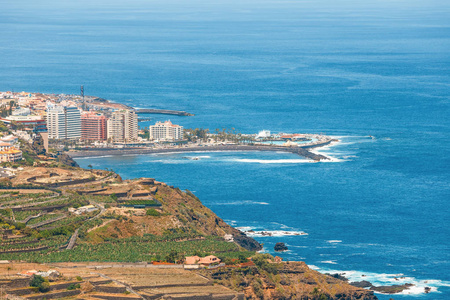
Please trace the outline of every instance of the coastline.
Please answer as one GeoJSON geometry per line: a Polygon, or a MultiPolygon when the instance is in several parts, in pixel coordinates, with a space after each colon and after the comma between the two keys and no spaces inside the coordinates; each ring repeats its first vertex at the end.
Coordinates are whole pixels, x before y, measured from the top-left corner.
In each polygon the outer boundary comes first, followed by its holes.
{"type": "Polygon", "coordinates": [[[309,146],[299,147],[292,147],[253,145],[231,145],[209,146],[182,147],[164,148],[127,148],[123,149],[104,148],[79,150],[66,152],[66,154],[73,158],[95,157],[109,155],[130,155],[134,154],[138,155],[145,154],[173,153],[194,152],[210,152],[233,151],[268,151],[293,153],[298,155],[315,161],[330,160],[330,158],[319,153],[315,153],[309,149],[311,149],[326,146],[337,140],[329,140],[322,143],[309,146]]]}

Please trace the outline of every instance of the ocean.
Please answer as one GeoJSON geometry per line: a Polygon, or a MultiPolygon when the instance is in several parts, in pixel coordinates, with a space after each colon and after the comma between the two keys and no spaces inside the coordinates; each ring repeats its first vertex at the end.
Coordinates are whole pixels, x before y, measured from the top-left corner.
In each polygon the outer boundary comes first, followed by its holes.
{"type": "Polygon", "coordinates": [[[381,299],[450,299],[450,228],[449,223],[450,167],[450,3],[446,1],[330,1],[172,1],[76,1],[0,1],[0,90],[76,94],[84,84],[85,93],[141,108],[163,108],[194,112],[194,117],[151,115],[152,121],[139,124],[144,127],[158,120],[170,120],[187,128],[234,128],[241,133],[256,133],[260,130],[294,133],[323,133],[338,137],[340,143],[318,150],[336,159],[332,162],[312,163],[292,153],[229,152],[118,156],[78,159],[80,166],[92,165],[97,168],[111,168],[124,178],[151,177],[194,192],[202,202],[230,224],[250,233],[265,246],[263,251],[273,254],[274,243],[285,242],[290,250],[279,255],[288,260],[301,260],[323,272],[344,272],[353,280],[368,280],[376,284],[413,283],[417,286],[401,295],[376,295],[381,299]],[[432,293],[423,294],[424,286],[432,287],[432,293]]]}

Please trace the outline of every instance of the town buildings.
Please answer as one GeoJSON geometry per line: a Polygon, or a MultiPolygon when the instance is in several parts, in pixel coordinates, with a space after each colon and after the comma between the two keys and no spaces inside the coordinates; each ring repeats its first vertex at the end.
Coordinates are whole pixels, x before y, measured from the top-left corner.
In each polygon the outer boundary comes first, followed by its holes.
{"type": "Polygon", "coordinates": [[[107,138],[107,121],[106,117],[102,114],[97,113],[93,112],[85,112],[81,114],[81,139],[91,141],[105,141],[107,138]]]}
{"type": "Polygon", "coordinates": [[[163,122],[157,122],[156,124],[149,127],[150,139],[157,140],[181,140],[183,137],[183,127],[178,125],[172,124],[171,120],[163,122]]]}
{"type": "Polygon", "coordinates": [[[57,106],[55,107],[50,107],[47,111],[47,122],[48,134],[50,139],[77,139],[81,138],[81,115],[80,110],[76,107],[57,106]]]}
{"type": "Polygon", "coordinates": [[[23,125],[23,126],[32,130],[36,132],[45,132],[47,131],[47,127],[45,118],[41,116],[37,115],[12,115],[4,118],[0,118],[0,121],[4,122],[6,124],[12,124],[13,122],[17,124],[18,125],[23,125]]]}
{"type": "Polygon", "coordinates": [[[138,137],[138,119],[137,115],[134,111],[128,110],[120,110],[112,113],[111,118],[107,122],[107,137],[109,141],[116,142],[129,142],[136,141],[138,137]]]}
{"type": "MultiPolygon", "coordinates": [[[[20,132],[25,134],[19,138],[28,141],[32,138],[23,138],[40,134],[47,145],[48,139],[82,141],[103,146],[112,146],[105,141],[119,144],[128,143],[135,143],[139,141],[138,132],[138,118],[136,112],[132,109],[124,108],[123,105],[106,102],[93,102],[85,101],[80,95],[48,94],[19,92],[0,92],[0,106],[3,115],[0,119],[3,123],[13,130],[15,135],[19,136],[20,132]]],[[[91,101],[93,97],[86,96],[91,101]]]]}
{"type": "Polygon", "coordinates": [[[18,141],[17,137],[11,136],[7,136],[0,139],[0,162],[12,162],[17,161],[22,159],[22,151],[17,148],[16,146],[18,142],[18,141]]]}
{"type": "Polygon", "coordinates": [[[18,108],[13,111],[12,110],[12,115],[15,116],[27,116],[31,114],[31,110],[29,108],[25,107],[20,107],[18,108]]]}

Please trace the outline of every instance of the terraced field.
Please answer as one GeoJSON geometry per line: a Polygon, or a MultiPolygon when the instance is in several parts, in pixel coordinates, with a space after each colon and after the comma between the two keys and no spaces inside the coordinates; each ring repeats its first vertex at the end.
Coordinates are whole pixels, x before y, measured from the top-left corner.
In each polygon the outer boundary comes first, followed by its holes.
{"type": "Polygon", "coordinates": [[[55,188],[43,185],[38,193],[30,190],[0,191],[0,227],[2,239],[0,250],[0,259],[46,262],[115,261],[119,262],[158,261],[180,261],[187,255],[203,255],[214,254],[220,257],[238,257],[242,252],[250,256],[253,252],[248,252],[236,243],[224,241],[223,236],[236,231],[218,218],[193,195],[148,178],[131,181],[122,181],[116,174],[99,170],[90,170],[70,168],[40,168],[36,169],[28,168],[12,181],[22,184],[37,176],[53,181],[61,174],[69,184],[55,188]],[[72,174],[82,174],[83,178],[93,178],[96,180],[83,184],[72,174]],[[140,206],[127,208],[123,205],[140,206]]]}

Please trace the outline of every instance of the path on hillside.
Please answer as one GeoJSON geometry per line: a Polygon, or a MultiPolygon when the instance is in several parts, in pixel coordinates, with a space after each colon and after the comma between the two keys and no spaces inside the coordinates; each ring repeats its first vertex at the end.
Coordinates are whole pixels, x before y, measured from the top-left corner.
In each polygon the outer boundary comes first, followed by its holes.
{"type": "MultiPolygon", "coordinates": [[[[79,228],[77,228],[71,237],[69,241],[69,243],[66,249],[67,250],[71,250],[75,246],[78,236],[79,228]]],[[[104,205],[96,203],[97,202],[90,201],[90,204],[92,204],[99,208],[100,210],[100,212],[96,215],[91,218],[86,220],[85,222],[92,220],[97,218],[105,212],[106,210],[104,207],[104,205]]]]}
{"type": "Polygon", "coordinates": [[[145,298],[134,290],[133,289],[131,286],[125,283],[114,279],[110,277],[100,273],[96,273],[92,272],[92,274],[95,274],[101,277],[112,281],[119,285],[124,286],[127,290],[129,292],[134,294],[142,299],[146,299],[145,298]]]}

